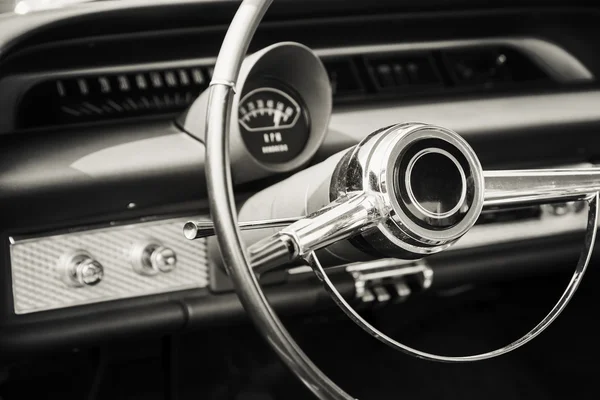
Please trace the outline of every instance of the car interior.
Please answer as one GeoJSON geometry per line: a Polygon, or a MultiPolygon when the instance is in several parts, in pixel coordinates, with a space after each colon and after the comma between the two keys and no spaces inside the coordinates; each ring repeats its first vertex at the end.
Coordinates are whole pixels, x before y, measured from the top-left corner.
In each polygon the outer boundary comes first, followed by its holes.
{"type": "Polygon", "coordinates": [[[596,377],[600,330],[592,312],[599,301],[600,259],[594,248],[600,210],[600,51],[600,3],[586,0],[25,0],[0,1],[0,400],[25,399],[266,400],[599,399],[596,377]]]}

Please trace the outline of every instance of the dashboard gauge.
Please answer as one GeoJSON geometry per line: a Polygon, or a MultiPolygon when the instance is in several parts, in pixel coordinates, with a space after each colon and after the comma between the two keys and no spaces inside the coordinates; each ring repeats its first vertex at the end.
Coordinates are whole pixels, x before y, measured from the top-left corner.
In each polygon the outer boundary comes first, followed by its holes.
{"type": "Polygon", "coordinates": [[[305,148],[310,132],[308,115],[298,95],[291,90],[279,84],[270,83],[270,85],[253,89],[243,96],[239,104],[238,113],[238,119],[243,141],[250,152],[257,160],[267,163],[284,163],[294,159],[305,148]]]}

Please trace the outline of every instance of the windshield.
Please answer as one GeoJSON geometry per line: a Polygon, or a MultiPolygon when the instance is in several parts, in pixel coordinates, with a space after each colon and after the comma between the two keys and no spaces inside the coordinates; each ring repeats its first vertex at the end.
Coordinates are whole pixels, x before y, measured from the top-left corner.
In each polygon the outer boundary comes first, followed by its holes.
{"type": "Polygon", "coordinates": [[[73,4],[91,1],[94,0],[0,0],[0,13],[14,12],[18,14],[26,14],[34,11],[38,11],[47,9],[58,8],[73,4]]]}
{"type": "Polygon", "coordinates": [[[7,12],[14,11],[15,6],[15,2],[12,0],[0,0],[0,13],[5,13],[7,12]]]}

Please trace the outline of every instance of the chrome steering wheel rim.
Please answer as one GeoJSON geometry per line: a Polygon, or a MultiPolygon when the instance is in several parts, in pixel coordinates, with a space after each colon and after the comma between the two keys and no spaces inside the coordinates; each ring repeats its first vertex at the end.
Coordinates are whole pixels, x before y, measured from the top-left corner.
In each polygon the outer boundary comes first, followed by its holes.
{"type": "MultiPolygon", "coordinates": [[[[319,399],[349,399],[353,398],[327,377],[307,356],[294,341],[277,316],[263,293],[245,252],[238,226],[237,213],[233,191],[229,158],[229,124],[232,108],[232,101],[240,68],[251,40],[264,14],[273,0],[244,0],[230,25],[218,57],[210,86],[206,127],[206,175],[211,213],[223,261],[240,300],[251,319],[281,359],[319,399]]],[[[498,350],[471,356],[451,357],[422,352],[395,341],[376,329],[356,313],[343,298],[329,279],[312,251],[305,258],[341,309],[365,331],[392,348],[423,359],[452,363],[475,361],[491,358],[512,351],[533,339],[549,326],[565,307],[577,289],[589,262],[595,240],[599,209],[599,194],[595,193],[585,199],[589,202],[588,222],[584,250],[581,255],[571,281],[557,303],[544,319],[523,337],[498,350]]]]}
{"type": "Polygon", "coordinates": [[[486,352],[465,356],[448,356],[430,353],[410,347],[390,337],[375,327],[366,320],[350,306],[329,278],[314,252],[310,253],[306,259],[319,279],[325,286],[332,298],[347,316],[362,329],[381,342],[393,349],[421,359],[446,363],[461,363],[481,361],[497,357],[513,351],[526,344],[535,338],[551,325],[554,321],[563,311],[577,290],[588,267],[593,251],[599,218],[600,203],[598,192],[587,199],[589,209],[584,244],[574,272],[565,290],[553,307],[541,321],[525,334],[516,340],[500,348],[486,352]]]}
{"type": "Polygon", "coordinates": [[[285,328],[268,302],[249,263],[243,247],[237,219],[237,213],[233,191],[229,158],[229,139],[228,135],[233,95],[242,62],[255,31],[272,0],[247,0],[242,3],[235,16],[227,33],[217,59],[210,87],[206,127],[206,175],[209,198],[209,203],[221,254],[226,269],[233,283],[238,296],[247,313],[258,329],[280,358],[293,372],[320,400],[349,400],[353,398],[333,382],[314,364],[299,347],[285,328]]]}

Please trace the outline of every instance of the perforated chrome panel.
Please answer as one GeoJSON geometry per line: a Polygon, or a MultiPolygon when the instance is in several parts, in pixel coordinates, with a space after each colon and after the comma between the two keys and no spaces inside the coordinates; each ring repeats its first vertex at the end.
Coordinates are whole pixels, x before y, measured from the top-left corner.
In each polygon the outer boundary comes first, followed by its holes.
{"type": "Polygon", "coordinates": [[[12,241],[10,251],[11,257],[14,306],[16,314],[21,314],[86,304],[186,289],[206,287],[208,283],[208,265],[205,240],[190,241],[184,238],[182,232],[183,225],[188,219],[167,220],[126,225],[24,240],[12,241]],[[62,254],[78,249],[87,251],[104,266],[104,278],[98,285],[77,288],[68,286],[59,278],[58,261],[62,254]],[[151,237],[177,252],[177,266],[173,271],[152,276],[143,276],[133,270],[131,260],[131,250],[135,243],[147,241],[151,237]]]}

